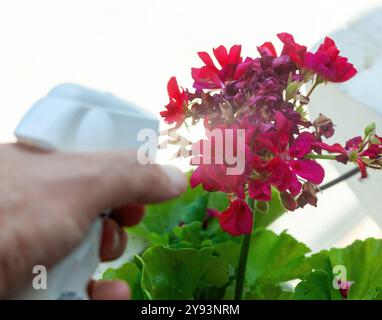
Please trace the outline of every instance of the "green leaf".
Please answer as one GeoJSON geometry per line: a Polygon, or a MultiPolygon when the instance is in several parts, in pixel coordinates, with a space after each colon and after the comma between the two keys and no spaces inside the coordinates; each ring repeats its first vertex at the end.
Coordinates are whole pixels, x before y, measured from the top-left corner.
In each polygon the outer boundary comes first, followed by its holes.
{"type": "Polygon", "coordinates": [[[329,251],[329,255],[332,266],[341,265],[345,266],[347,273],[347,280],[354,282],[350,289],[348,299],[372,299],[375,295],[377,288],[382,286],[382,240],[370,238],[364,241],[357,240],[348,247],[341,249],[334,248],[329,251]]]}
{"type": "Polygon", "coordinates": [[[160,235],[156,233],[152,232],[154,233],[150,233],[147,237],[148,240],[150,241],[151,245],[156,245],[169,246],[169,235],[167,234],[160,235]]]}
{"type": "Polygon", "coordinates": [[[200,284],[200,288],[207,287],[213,287],[220,288],[224,286],[228,282],[229,278],[228,264],[224,260],[223,258],[219,257],[211,256],[209,260],[205,271],[201,279],[200,284]]]}
{"type": "Polygon", "coordinates": [[[177,249],[167,248],[160,246],[155,246],[148,249],[142,256],[143,265],[142,274],[142,289],[153,299],[192,299],[200,285],[200,281],[204,279],[203,286],[209,286],[223,285],[227,280],[226,271],[228,274],[228,267],[221,259],[218,264],[216,258],[212,254],[214,250],[207,248],[201,250],[191,249],[177,249]],[[212,275],[212,270],[218,265],[223,270],[215,270],[216,274],[212,275]]]}
{"type": "Polygon", "coordinates": [[[272,193],[272,198],[270,202],[269,203],[269,208],[267,213],[265,214],[261,212],[257,211],[255,211],[254,223],[254,230],[263,229],[267,227],[271,224],[283,214],[286,212],[286,211],[281,201],[279,192],[273,188],[272,193]]]}
{"type": "Polygon", "coordinates": [[[259,283],[258,283],[252,287],[250,291],[246,292],[244,296],[244,299],[249,300],[291,300],[293,296],[293,291],[284,291],[279,284],[259,283]]]}
{"type": "Polygon", "coordinates": [[[198,220],[187,225],[180,226],[176,226],[173,230],[174,234],[177,238],[175,242],[185,242],[195,245],[193,246],[198,246],[200,243],[200,236],[202,228],[202,224],[198,220]]]}
{"type": "Polygon", "coordinates": [[[240,247],[240,242],[227,241],[225,242],[218,243],[214,245],[214,249],[223,260],[228,264],[235,268],[237,267],[240,251],[241,245],[240,247]]]}
{"type": "Polygon", "coordinates": [[[204,218],[206,214],[207,206],[208,208],[209,193],[206,192],[205,194],[201,194],[199,197],[188,204],[184,206],[183,210],[181,217],[181,221],[185,223],[190,223],[196,221],[202,221],[204,218]]]}
{"type": "Polygon", "coordinates": [[[353,299],[357,300],[362,299],[374,299],[380,296],[379,289],[382,285],[382,240],[370,238],[364,241],[357,240],[350,245],[344,248],[334,248],[328,251],[324,250],[314,255],[306,260],[302,269],[310,268],[310,270],[319,269],[326,274],[329,280],[327,287],[319,286],[312,282],[306,282],[302,285],[305,291],[314,292],[316,296],[327,297],[327,292],[336,292],[337,296],[332,295],[332,299],[338,297],[339,289],[333,290],[333,279],[338,276],[346,277],[346,281],[352,281],[353,283],[349,290],[348,299],[353,299]],[[337,265],[344,270],[347,274],[333,274],[333,270],[337,265]],[[320,289],[322,292],[318,292],[320,289]]]}
{"type": "Polygon", "coordinates": [[[339,290],[335,291],[332,285],[332,281],[328,273],[322,270],[315,270],[305,275],[304,279],[296,286],[294,295],[294,299],[299,300],[331,300],[334,298],[340,299],[340,295],[339,290]]]}
{"type": "Polygon", "coordinates": [[[146,211],[145,216],[139,225],[128,229],[131,232],[144,237],[147,238],[150,233],[154,232],[160,235],[162,235],[169,232],[184,219],[189,222],[197,220],[201,220],[204,216],[208,202],[208,195],[200,186],[193,189],[189,186],[188,186],[187,190],[178,198],[158,204],[150,205],[146,206],[146,211]]]}
{"type": "Polygon", "coordinates": [[[382,300],[382,287],[379,287],[376,289],[376,293],[374,298],[372,299],[375,300],[382,300]]]}
{"type": "Polygon", "coordinates": [[[196,294],[194,298],[196,299],[194,300],[219,300],[223,299],[224,295],[225,295],[226,287],[216,288],[218,287],[207,287],[199,290],[196,294]]]}
{"type": "Polygon", "coordinates": [[[102,278],[105,280],[121,280],[126,281],[129,285],[132,292],[132,300],[138,300],[143,299],[143,295],[140,286],[141,272],[137,266],[133,262],[129,262],[124,264],[120,267],[116,269],[112,268],[107,269],[103,274],[102,278]]]}
{"type": "Polygon", "coordinates": [[[253,233],[251,241],[246,273],[246,278],[248,287],[252,286],[258,281],[266,283],[276,283],[295,279],[301,276],[298,271],[305,258],[305,254],[311,251],[305,244],[299,242],[291,236],[284,232],[278,235],[268,230],[260,230],[253,233]]]}
{"type": "Polygon", "coordinates": [[[106,280],[115,279],[119,279],[123,280],[127,282],[131,285],[134,283],[136,275],[140,272],[138,268],[134,263],[128,262],[123,265],[117,269],[112,268],[108,268],[103,274],[103,279],[106,280]]]}
{"type": "Polygon", "coordinates": [[[226,193],[220,192],[210,192],[209,195],[210,193],[208,204],[208,208],[212,208],[217,210],[219,211],[223,211],[228,207],[229,203],[229,201],[226,193]]]}
{"type": "Polygon", "coordinates": [[[327,251],[324,250],[305,258],[291,273],[291,276],[295,279],[303,279],[304,276],[308,273],[316,269],[322,270],[328,273],[328,275],[332,274],[332,268],[329,257],[328,256],[327,251]]]}

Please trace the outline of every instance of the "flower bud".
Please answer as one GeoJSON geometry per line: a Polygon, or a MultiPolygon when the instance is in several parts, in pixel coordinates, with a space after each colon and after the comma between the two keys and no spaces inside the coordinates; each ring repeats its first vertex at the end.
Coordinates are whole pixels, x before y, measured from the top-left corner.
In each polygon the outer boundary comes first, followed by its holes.
{"type": "Polygon", "coordinates": [[[365,134],[365,136],[372,135],[370,134],[374,135],[375,133],[376,128],[376,124],[374,122],[370,124],[365,128],[364,132],[365,134]]]}
{"type": "Polygon", "coordinates": [[[317,201],[316,190],[313,184],[307,182],[303,185],[302,192],[298,198],[297,201],[299,207],[302,208],[307,204],[309,204],[316,207],[317,205],[317,201]]]}
{"type": "Polygon", "coordinates": [[[334,132],[334,126],[331,119],[328,118],[324,115],[320,113],[318,117],[313,121],[313,125],[316,129],[321,137],[322,134],[325,138],[329,138],[333,136],[334,132]]]}
{"type": "Polygon", "coordinates": [[[292,195],[288,192],[282,192],[280,195],[280,197],[284,206],[288,211],[292,211],[296,210],[298,206],[296,201],[292,195]]]}

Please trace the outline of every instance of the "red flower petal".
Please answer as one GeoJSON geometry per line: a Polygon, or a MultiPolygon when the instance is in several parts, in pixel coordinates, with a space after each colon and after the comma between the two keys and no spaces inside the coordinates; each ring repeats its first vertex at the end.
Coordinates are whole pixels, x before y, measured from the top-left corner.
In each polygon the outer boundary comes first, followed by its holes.
{"type": "Polygon", "coordinates": [[[290,164],[292,171],[301,177],[314,184],[319,184],[323,181],[325,174],[324,170],[320,164],[313,160],[307,160],[299,160],[291,161],[290,164]]]}
{"type": "Polygon", "coordinates": [[[303,46],[296,43],[292,35],[288,33],[280,33],[276,36],[284,43],[284,46],[281,55],[288,55],[292,61],[296,63],[298,66],[303,67],[304,65],[304,57],[307,49],[306,46],[303,46]]]}
{"type": "Polygon", "coordinates": [[[315,136],[312,133],[308,132],[302,132],[295,140],[292,144],[290,149],[289,152],[290,156],[296,158],[302,158],[312,150],[313,145],[316,140],[315,136]]]}
{"type": "Polygon", "coordinates": [[[357,150],[360,146],[363,140],[361,136],[357,136],[348,140],[347,141],[345,145],[345,149],[348,151],[352,151],[357,150]]]}
{"type": "Polygon", "coordinates": [[[198,54],[200,58],[205,64],[205,65],[214,69],[216,73],[218,70],[215,65],[212,59],[208,53],[206,52],[198,52],[198,54]]]}
{"type": "Polygon", "coordinates": [[[261,179],[256,179],[254,180],[250,180],[248,188],[248,190],[250,198],[262,201],[270,201],[271,199],[271,188],[269,184],[260,180],[261,179]]]}
{"type": "Polygon", "coordinates": [[[244,234],[248,234],[251,232],[253,225],[253,217],[252,212],[247,203],[240,199],[235,199],[230,205],[219,217],[219,222],[222,229],[226,232],[234,236],[238,236],[244,234]]]}
{"type": "Polygon", "coordinates": [[[219,63],[222,68],[228,64],[229,64],[229,57],[227,51],[227,49],[223,46],[222,45],[215,49],[213,49],[213,51],[214,55],[219,63]]]}
{"type": "Polygon", "coordinates": [[[324,51],[328,54],[329,58],[333,60],[336,59],[340,52],[336,46],[335,42],[329,37],[325,37],[324,41],[319,47],[317,51],[324,51]]]}
{"type": "Polygon", "coordinates": [[[338,83],[346,81],[353,77],[357,72],[357,71],[352,64],[348,62],[348,59],[339,55],[339,51],[334,41],[327,36],[324,41],[317,50],[314,54],[309,52],[305,54],[304,66],[314,71],[324,79],[333,82],[338,83]]]}
{"type": "Polygon", "coordinates": [[[236,80],[240,78],[248,69],[252,64],[253,62],[254,61],[250,58],[246,58],[243,63],[238,64],[235,70],[234,77],[233,75],[234,80],[236,80]]]}
{"type": "Polygon", "coordinates": [[[241,53],[241,45],[234,45],[230,48],[228,62],[230,64],[239,64],[242,62],[241,53]]]}
{"type": "Polygon", "coordinates": [[[177,81],[175,77],[171,77],[169,81],[168,80],[167,88],[168,94],[170,98],[176,101],[180,101],[182,98],[182,97],[177,81]]]}
{"type": "Polygon", "coordinates": [[[330,153],[339,153],[343,155],[347,156],[347,151],[338,143],[332,144],[334,145],[329,145],[325,143],[321,142],[316,142],[314,145],[317,147],[330,153]]]}
{"type": "Polygon", "coordinates": [[[192,68],[192,77],[195,81],[193,86],[197,89],[215,89],[222,88],[225,86],[224,85],[218,74],[215,72],[213,68],[206,66],[199,68],[192,68]]]}
{"type": "Polygon", "coordinates": [[[277,53],[275,48],[273,44],[270,42],[264,42],[261,46],[257,47],[258,51],[259,51],[260,55],[266,55],[270,56],[277,57],[277,53]]]}
{"type": "Polygon", "coordinates": [[[367,174],[366,167],[364,163],[361,159],[357,159],[357,163],[361,173],[361,177],[362,179],[367,178],[368,175],[367,174]]]}

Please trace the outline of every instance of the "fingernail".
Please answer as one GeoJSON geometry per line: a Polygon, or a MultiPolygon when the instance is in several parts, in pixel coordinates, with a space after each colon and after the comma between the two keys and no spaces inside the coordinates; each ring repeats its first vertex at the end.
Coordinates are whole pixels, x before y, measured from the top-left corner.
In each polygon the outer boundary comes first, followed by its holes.
{"type": "Polygon", "coordinates": [[[118,226],[116,222],[110,219],[106,219],[104,222],[103,234],[101,243],[100,252],[100,256],[102,261],[109,261],[117,258],[122,254],[126,244],[126,236],[124,230],[118,226]]]}
{"type": "Polygon", "coordinates": [[[118,229],[114,229],[112,239],[112,249],[111,249],[113,253],[120,251],[121,236],[119,231],[118,229]]]}
{"type": "Polygon", "coordinates": [[[187,187],[187,179],[185,174],[181,172],[178,168],[168,165],[164,165],[166,166],[162,166],[163,170],[166,174],[170,181],[176,193],[179,194],[185,191],[187,187]]]}

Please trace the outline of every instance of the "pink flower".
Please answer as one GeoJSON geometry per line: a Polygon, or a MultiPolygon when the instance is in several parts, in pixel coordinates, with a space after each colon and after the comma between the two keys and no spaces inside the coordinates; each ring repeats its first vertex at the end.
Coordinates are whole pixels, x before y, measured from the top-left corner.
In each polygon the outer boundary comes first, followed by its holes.
{"type": "Polygon", "coordinates": [[[276,112],[275,117],[275,121],[276,131],[270,133],[266,133],[272,142],[272,148],[269,150],[276,156],[269,164],[274,177],[274,185],[278,187],[281,192],[285,191],[291,187],[292,189],[297,188],[296,178],[290,176],[290,172],[299,176],[314,184],[319,184],[323,181],[324,175],[324,170],[316,161],[308,159],[302,159],[313,149],[316,139],[312,133],[308,132],[302,132],[291,144],[289,150],[288,147],[290,137],[291,123],[281,112],[276,112]]]}
{"type": "MultiPolygon", "coordinates": [[[[347,141],[345,145],[324,143],[322,139],[332,137],[334,133],[334,125],[330,119],[321,114],[311,123],[304,115],[304,106],[310,101],[302,96],[300,86],[312,80],[316,85],[325,81],[340,82],[346,81],[355,75],[357,71],[339,52],[333,40],[326,38],[315,53],[307,52],[307,47],[296,43],[292,35],[287,33],[277,34],[283,44],[282,53],[278,55],[272,43],[266,42],[257,47],[260,57],[242,59],[240,45],[234,45],[229,49],[223,46],[213,49],[213,56],[206,52],[198,52],[204,66],[192,69],[194,91],[180,89],[174,76],[167,85],[170,101],[162,115],[168,123],[175,123],[178,128],[186,118],[191,118],[192,124],[201,123],[207,130],[207,138],[192,145],[192,165],[197,166],[190,178],[191,187],[201,186],[207,191],[218,191],[226,193],[232,203],[223,213],[209,210],[202,226],[205,227],[212,218],[218,218],[223,229],[234,236],[250,232],[253,220],[251,210],[244,201],[247,197],[263,202],[272,200],[272,187],[279,192],[284,207],[290,211],[308,204],[315,206],[317,202],[317,185],[322,183],[325,173],[321,165],[313,159],[318,158],[338,161],[344,163],[351,162],[359,166],[363,177],[366,177],[366,168],[380,169],[382,165],[382,141],[375,133],[375,124],[371,124],[365,128],[364,137],[356,137],[347,141]],[[324,151],[333,155],[323,155],[324,151]]],[[[183,155],[182,150],[189,151],[190,143],[180,148],[176,155],[183,155]]]]}
{"type": "Polygon", "coordinates": [[[323,44],[322,43],[315,53],[307,52],[305,55],[304,66],[314,71],[319,75],[325,80],[338,83],[347,81],[356,75],[357,71],[352,64],[348,62],[348,59],[339,55],[339,51],[334,41],[330,38],[326,37],[323,44]]]}
{"type": "MultiPolygon", "coordinates": [[[[289,191],[284,197],[297,196],[301,191],[302,185],[297,176],[301,177],[307,181],[317,185],[323,181],[325,173],[323,168],[316,161],[304,158],[314,147],[317,140],[313,134],[309,132],[303,132],[293,141],[289,147],[291,136],[290,132],[292,127],[291,122],[280,112],[276,112],[274,116],[275,120],[275,130],[259,134],[255,139],[254,143],[257,153],[264,153],[266,150],[272,153],[274,157],[267,162],[263,161],[258,157],[254,156],[252,166],[256,171],[257,175],[249,180],[248,190],[250,198],[263,201],[269,201],[271,196],[271,186],[275,187],[282,193],[289,191]]],[[[295,207],[293,202],[293,206],[289,204],[289,208],[295,207]]],[[[287,203],[292,204],[292,200],[287,203]]]]}
{"type": "Polygon", "coordinates": [[[229,53],[224,46],[220,46],[212,51],[221,68],[216,67],[210,55],[206,52],[199,52],[198,55],[205,64],[205,66],[198,68],[192,68],[192,76],[194,80],[194,88],[199,89],[214,89],[223,88],[226,81],[236,80],[246,71],[250,64],[251,59],[247,59],[243,62],[241,55],[241,45],[235,45],[230,48],[229,53]]]}
{"type": "Polygon", "coordinates": [[[293,62],[297,64],[296,65],[300,67],[304,67],[304,58],[307,50],[306,46],[303,46],[296,43],[292,35],[288,33],[280,33],[276,36],[283,42],[284,46],[281,55],[288,55],[293,62]]]}
{"type": "Polygon", "coordinates": [[[251,232],[253,224],[253,217],[252,212],[248,205],[245,201],[240,199],[235,199],[225,211],[223,211],[219,217],[219,222],[222,229],[233,236],[239,236],[243,234],[248,234],[251,232]]]}
{"type": "Polygon", "coordinates": [[[243,199],[245,196],[245,185],[251,171],[251,156],[249,147],[245,144],[239,143],[237,138],[238,132],[238,128],[237,124],[230,127],[215,128],[215,133],[221,130],[221,135],[210,135],[207,140],[202,140],[196,143],[193,149],[200,151],[200,155],[195,157],[191,161],[192,164],[198,164],[198,166],[191,175],[190,182],[192,188],[196,187],[200,183],[206,191],[219,191],[227,193],[233,193],[243,199]],[[240,153],[244,162],[243,164],[236,163],[235,165],[239,166],[243,165],[242,172],[229,174],[228,168],[232,168],[233,164],[226,158],[231,153],[234,158],[240,153]],[[226,146],[232,147],[232,152],[226,152],[226,146]],[[232,135],[228,136],[228,130],[225,129],[231,129],[232,135]]]}
{"type": "MultiPolygon", "coordinates": [[[[357,136],[347,141],[344,148],[338,143],[330,145],[323,143],[317,143],[316,145],[320,148],[330,153],[337,153],[340,155],[336,156],[337,161],[341,162],[346,164],[349,160],[355,162],[358,166],[360,170],[361,174],[361,178],[367,178],[367,166],[364,157],[368,157],[370,159],[378,159],[382,154],[382,143],[370,144],[366,149],[366,142],[364,145],[362,144],[363,140],[361,136],[357,136]]],[[[380,141],[377,135],[374,137],[380,141]]]]}
{"type": "Polygon", "coordinates": [[[240,198],[245,198],[245,184],[247,177],[246,175],[227,175],[227,166],[223,164],[201,164],[194,170],[190,178],[190,184],[193,189],[198,185],[201,184],[204,190],[212,192],[215,191],[219,191],[227,193],[232,193],[236,194],[240,198]]]}
{"type": "Polygon", "coordinates": [[[175,122],[177,128],[183,123],[185,116],[185,109],[188,103],[188,99],[185,92],[179,88],[177,81],[175,77],[171,77],[167,85],[167,89],[170,101],[165,107],[167,110],[160,112],[160,115],[164,118],[167,123],[171,124],[175,122]]]}
{"type": "Polygon", "coordinates": [[[249,189],[248,187],[249,196],[253,199],[264,201],[269,201],[271,198],[271,185],[277,188],[281,192],[289,191],[292,196],[297,196],[301,191],[302,186],[297,177],[298,176],[314,184],[320,184],[323,180],[325,173],[322,167],[316,161],[307,159],[287,160],[283,160],[279,157],[275,157],[267,164],[263,170],[257,170],[260,172],[260,176],[249,181],[249,189]]]}
{"type": "Polygon", "coordinates": [[[298,180],[295,172],[291,168],[289,163],[280,159],[281,158],[277,157],[270,161],[267,169],[270,173],[269,180],[268,178],[269,183],[277,188],[281,192],[289,190],[293,195],[297,195],[301,190],[302,185],[298,180]]]}

